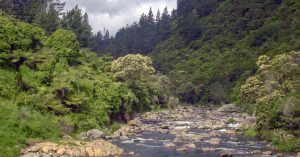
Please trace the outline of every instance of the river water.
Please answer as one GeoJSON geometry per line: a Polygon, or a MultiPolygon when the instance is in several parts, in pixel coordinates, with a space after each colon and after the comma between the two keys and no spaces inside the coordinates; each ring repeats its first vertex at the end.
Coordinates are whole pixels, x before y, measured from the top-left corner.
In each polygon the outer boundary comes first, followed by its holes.
{"type": "Polygon", "coordinates": [[[267,143],[258,140],[254,138],[250,138],[237,134],[227,134],[225,130],[233,129],[238,125],[234,124],[229,124],[224,128],[214,130],[208,129],[192,129],[192,125],[196,122],[200,120],[207,120],[205,119],[187,119],[183,121],[170,120],[166,118],[167,119],[162,119],[149,121],[145,121],[141,120],[146,127],[150,128],[172,123],[173,129],[178,129],[180,134],[181,129],[187,132],[187,134],[192,134],[194,135],[214,133],[219,134],[218,138],[221,139],[221,143],[213,145],[207,140],[209,139],[193,142],[197,147],[196,149],[192,149],[185,151],[181,151],[175,150],[190,142],[184,141],[180,141],[176,140],[176,135],[168,133],[162,133],[150,131],[145,131],[136,135],[132,136],[125,140],[113,140],[113,143],[122,148],[124,148],[125,152],[124,157],[130,157],[134,156],[145,157],[218,157],[221,152],[227,151],[231,152],[233,156],[250,157],[257,156],[261,156],[262,152],[271,150],[274,154],[276,154],[276,150],[272,150],[269,148],[267,143]],[[172,142],[177,146],[174,148],[170,148],[164,147],[164,143],[169,143],[172,142]],[[210,148],[211,150],[206,152],[203,148],[210,148]]]}

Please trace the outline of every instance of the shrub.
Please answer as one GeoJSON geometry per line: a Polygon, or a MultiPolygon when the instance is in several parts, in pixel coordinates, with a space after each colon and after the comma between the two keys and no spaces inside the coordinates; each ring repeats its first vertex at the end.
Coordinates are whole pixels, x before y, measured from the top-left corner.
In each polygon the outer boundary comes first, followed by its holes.
{"type": "Polygon", "coordinates": [[[55,50],[58,58],[63,57],[67,59],[70,63],[75,61],[80,55],[79,50],[79,42],[77,41],[76,34],[70,31],[62,29],[58,29],[49,37],[46,43],[48,44],[46,45],[54,50],[55,50]]]}

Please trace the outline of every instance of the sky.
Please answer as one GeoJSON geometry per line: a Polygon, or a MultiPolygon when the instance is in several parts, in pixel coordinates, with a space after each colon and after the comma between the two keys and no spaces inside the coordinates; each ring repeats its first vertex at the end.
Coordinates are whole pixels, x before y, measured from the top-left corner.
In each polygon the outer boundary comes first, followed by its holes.
{"type": "Polygon", "coordinates": [[[69,10],[76,6],[78,4],[79,8],[88,13],[90,23],[93,28],[93,32],[95,33],[100,30],[101,32],[105,28],[109,30],[111,35],[113,35],[121,28],[127,24],[131,24],[138,21],[141,14],[144,13],[148,13],[150,7],[152,7],[155,16],[158,9],[162,12],[167,5],[170,13],[172,9],[177,7],[177,0],[66,0],[66,9],[69,10]]]}

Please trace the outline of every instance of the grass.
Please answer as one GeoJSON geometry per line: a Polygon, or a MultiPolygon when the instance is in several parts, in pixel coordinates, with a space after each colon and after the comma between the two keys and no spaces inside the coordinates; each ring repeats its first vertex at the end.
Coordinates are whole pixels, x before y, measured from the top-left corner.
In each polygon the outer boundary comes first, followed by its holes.
{"type": "Polygon", "coordinates": [[[245,130],[243,134],[248,137],[252,137],[253,138],[258,136],[258,134],[255,128],[247,128],[249,129],[245,130]]]}
{"type": "Polygon", "coordinates": [[[51,119],[51,115],[43,115],[40,113],[26,108],[19,109],[19,107],[15,105],[13,101],[7,100],[0,97],[0,109],[1,107],[0,113],[1,117],[0,118],[0,138],[1,136],[0,145],[0,157],[13,157],[18,156],[22,148],[26,147],[28,144],[28,139],[42,140],[45,139],[52,139],[60,137],[61,135],[60,131],[55,122],[51,119]]]}
{"type": "Polygon", "coordinates": [[[287,131],[279,129],[278,130],[262,131],[261,133],[261,137],[272,143],[278,150],[286,152],[299,152],[300,150],[300,139],[294,136],[287,131]]]}

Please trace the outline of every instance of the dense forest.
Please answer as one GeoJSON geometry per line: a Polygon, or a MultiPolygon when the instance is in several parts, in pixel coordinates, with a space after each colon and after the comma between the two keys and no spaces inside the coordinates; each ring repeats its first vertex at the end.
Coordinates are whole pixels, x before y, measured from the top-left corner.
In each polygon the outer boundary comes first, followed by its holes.
{"type": "Polygon", "coordinates": [[[244,131],[269,141],[284,151],[299,151],[300,139],[300,66],[300,0],[188,0],[190,1],[178,0],[178,8],[173,10],[166,8],[162,11],[154,11],[150,8],[149,12],[141,15],[139,21],[121,28],[113,37],[107,30],[93,34],[88,15],[78,6],[64,13],[64,3],[57,0],[0,0],[0,138],[0,156],[15,156],[28,143],[28,139],[56,139],[66,135],[73,135],[91,129],[97,128],[110,132],[118,128],[121,123],[126,123],[136,113],[171,107],[180,104],[190,104],[196,106],[205,106],[212,104],[236,103],[246,113],[255,115],[257,119],[255,128],[249,128],[244,131]]]}

